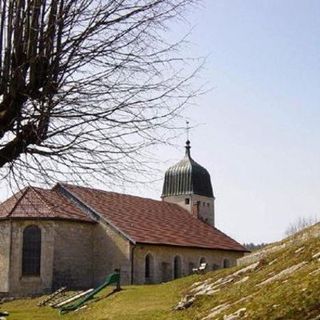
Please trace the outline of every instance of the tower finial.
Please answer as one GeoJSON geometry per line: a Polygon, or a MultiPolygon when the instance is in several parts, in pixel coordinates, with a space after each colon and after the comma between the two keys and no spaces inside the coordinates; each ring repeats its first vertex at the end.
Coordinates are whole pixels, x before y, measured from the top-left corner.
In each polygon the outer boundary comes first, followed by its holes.
{"type": "Polygon", "coordinates": [[[190,131],[189,121],[186,121],[186,129],[187,137],[187,141],[189,141],[189,129],[190,131]]]}
{"type": "Polygon", "coordinates": [[[185,149],[186,147],[186,156],[190,157],[190,151],[191,145],[190,147],[189,132],[190,128],[189,123],[189,121],[186,121],[186,129],[187,139],[185,149]]]}

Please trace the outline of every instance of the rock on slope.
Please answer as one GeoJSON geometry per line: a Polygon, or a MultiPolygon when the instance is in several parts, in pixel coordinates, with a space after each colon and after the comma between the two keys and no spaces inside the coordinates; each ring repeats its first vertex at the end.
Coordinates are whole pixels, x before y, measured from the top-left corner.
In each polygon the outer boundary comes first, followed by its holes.
{"type": "Polygon", "coordinates": [[[280,242],[272,244],[239,260],[239,266],[235,268],[206,274],[201,281],[194,283],[176,307],[177,312],[185,313],[191,319],[208,320],[221,319],[225,320],[248,319],[270,320],[274,319],[293,320],[320,320],[320,223],[317,224],[294,235],[280,242]]]}

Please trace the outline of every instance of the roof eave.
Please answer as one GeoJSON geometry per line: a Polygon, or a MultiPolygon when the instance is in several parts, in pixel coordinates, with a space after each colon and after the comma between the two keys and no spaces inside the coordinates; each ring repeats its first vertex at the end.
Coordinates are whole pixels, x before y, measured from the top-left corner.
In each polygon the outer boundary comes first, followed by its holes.
{"type": "Polygon", "coordinates": [[[242,252],[250,252],[250,250],[238,248],[225,248],[210,246],[193,245],[183,244],[178,244],[162,242],[142,241],[137,241],[136,244],[150,245],[169,246],[177,247],[192,248],[204,249],[213,250],[229,251],[242,252]]]}
{"type": "Polygon", "coordinates": [[[23,216],[17,217],[11,216],[8,216],[4,217],[0,217],[0,221],[5,221],[20,220],[18,221],[25,220],[30,220],[53,221],[66,221],[84,223],[95,224],[98,222],[91,220],[83,220],[75,218],[71,218],[55,217],[33,217],[23,216]]]}

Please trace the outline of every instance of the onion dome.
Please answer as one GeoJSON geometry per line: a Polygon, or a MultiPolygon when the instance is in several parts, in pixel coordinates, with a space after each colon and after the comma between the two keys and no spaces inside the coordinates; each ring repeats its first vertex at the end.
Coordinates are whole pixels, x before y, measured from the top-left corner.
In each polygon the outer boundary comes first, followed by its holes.
{"type": "Polygon", "coordinates": [[[163,197],[182,195],[187,195],[194,194],[214,198],[211,182],[210,175],[207,170],[192,159],[190,153],[190,142],[191,141],[187,140],[186,145],[186,152],[184,158],[179,162],[173,166],[168,169],[165,174],[162,196],[163,197]]]}

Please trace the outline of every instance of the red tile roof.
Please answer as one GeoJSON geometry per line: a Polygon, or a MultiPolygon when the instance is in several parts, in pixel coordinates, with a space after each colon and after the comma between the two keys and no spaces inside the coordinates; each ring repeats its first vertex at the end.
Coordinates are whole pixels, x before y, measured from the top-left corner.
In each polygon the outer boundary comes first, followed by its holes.
{"type": "Polygon", "coordinates": [[[101,216],[108,222],[114,226],[129,238],[138,243],[169,245],[206,248],[239,251],[247,251],[243,246],[216,228],[212,227],[192,216],[184,209],[175,204],[122,194],[64,184],[60,184],[62,187],[101,216]]]}
{"type": "Polygon", "coordinates": [[[87,213],[74,204],[65,194],[60,192],[59,186],[77,198],[83,204],[92,210],[121,232],[129,239],[137,243],[169,245],[227,250],[240,251],[247,251],[244,247],[217,229],[208,225],[192,216],[184,209],[175,204],[122,194],[64,184],[61,184],[51,190],[28,187],[14,195],[0,205],[0,219],[20,218],[63,219],[90,222],[94,222],[87,213]]]}
{"type": "Polygon", "coordinates": [[[63,195],[55,190],[49,190],[32,187],[28,187],[14,195],[1,204],[0,205],[0,219],[13,218],[31,218],[54,219],[81,220],[79,221],[94,222],[87,215],[63,195]]]}

